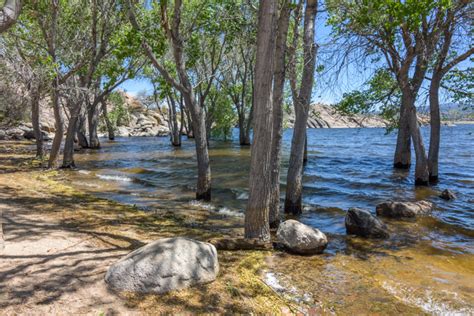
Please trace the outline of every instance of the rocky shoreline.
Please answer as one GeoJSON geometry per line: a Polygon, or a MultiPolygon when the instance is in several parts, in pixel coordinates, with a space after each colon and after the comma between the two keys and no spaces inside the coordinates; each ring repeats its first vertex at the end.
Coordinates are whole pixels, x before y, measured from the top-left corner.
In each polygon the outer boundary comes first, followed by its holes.
{"type": "MultiPolygon", "coordinates": [[[[115,135],[121,137],[145,137],[166,136],[170,134],[167,115],[161,111],[150,109],[146,109],[140,102],[130,95],[124,94],[126,104],[128,111],[127,121],[116,127],[115,131],[115,135]]],[[[353,115],[345,115],[340,113],[332,106],[321,104],[313,104],[310,110],[310,114],[306,128],[385,128],[389,126],[389,122],[376,114],[366,115],[359,114],[353,115]]],[[[10,140],[35,139],[31,122],[22,122],[16,124],[0,125],[0,140],[10,140]]],[[[55,129],[53,116],[49,109],[41,114],[41,128],[45,141],[50,141],[54,136],[55,129]]],[[[293,128],[295,119],[293,113],[284,115],[285,128],[293,128]]],[[[429,117],[425,115],[419,115],[419,121],[421,125],[429,125],[429,117]]],[[[101,123],[99,130],[99,137],[106,137],[106,132],[105,124],[101,123]]],[[[457,122],[443,122],[444,125],[451,126],[457,124],[457,122]]]]}

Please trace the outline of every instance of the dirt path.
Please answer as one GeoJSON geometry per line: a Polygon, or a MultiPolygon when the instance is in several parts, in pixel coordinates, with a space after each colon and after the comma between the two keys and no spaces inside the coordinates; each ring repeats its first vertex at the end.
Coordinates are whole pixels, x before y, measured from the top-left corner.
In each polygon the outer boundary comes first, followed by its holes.
{"type": "Polygon", "coordinates": [[[38,213],[26,204],[18,203],[8,186],[2,185],[0,189],[0,214],[2,214],[4,237],[4,248],[1,252],[0,269],[0,309],[2,314],[96,314],[132,313],[117,296],[108,292],[103,279],[104,273],[109,265],[128,251],[122,247],[101,242],[99,236],[75,229],[69,229],[53,217],[38,213]]]}

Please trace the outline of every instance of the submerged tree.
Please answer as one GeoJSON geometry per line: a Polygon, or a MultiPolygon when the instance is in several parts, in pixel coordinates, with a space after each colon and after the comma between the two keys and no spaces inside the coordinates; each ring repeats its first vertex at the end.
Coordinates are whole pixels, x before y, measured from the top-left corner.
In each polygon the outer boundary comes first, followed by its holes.
{"type": "Polygon", "coordinates": [[[271,173],[271,157],[273,118],[272,97],[273,74],[275,54],[275,43],[277,12],[277,0],[269,0],[260,2],[258,17],[257,40],[254,92],[254,134],[251,149],[250,177],[249,182],[249,197],[245,217],[245,238],[255,238],[265,241],[270,241],[269,209],[271,194],[270,190],[272,178],[271,173]]]}
{"type": "Polygon", "coordinates": [[[205,112],[203,106],[215,69],[215,64],[210,65],[211,72],[202,78],[207,81],[206,88],[201,89],[198,85],[192,83],[196,73],[193,68],[199,54],[199,49],[202,40],[206,41],[210,39],[200,38],[200,33],[213,34],[217,40],[223,40],[221,34],[214,31],[226,20],[211,19],[209,14],[216,13],[220,18],[219,10],[227,10],[226,5],[219,2],[206,1],[202,3],[187,2],[184,8],[181,0],[175,0],[171,6],[168,2],[162,2],[158,5],[154,5],[150,8],[140,7],[140,17],[134,12],[137,8],[127,1],[130,22],[138,34],[138,37],[147,56],[166,82],[181,93],[186,108],[189,112],[192,123],[192,128],[195,141],[198,166],[198,174],[196,196],[197,200],[211,200],[211,172],[208,153],[205,112]],[[168,49],[172,58],[171,63],[166,63],[163,57],[168,49]],[[152,28],[155,33],[150,33],[152,28]]]}
{"type": "Polygon", "coordinates": [[[394,157],[394,167],[401,168],[408,168],[411,163],[411,140],[413,140],[416,158],[415,185],[427,185],[429,180],[428,165],[428,160],[417,118],[415,104],[442,32],[442,25],[446,15],[446,9],[450,7],[451,2],[447,0],[429,1],[408,1],[402,2],[390,0],[382,0],[366,2],[338,0],[330,0],[328,4],[330,15],[330,21],[338,35],[350,38],[359,43],[356,47],[362,47],[367,55],[377,54],[383,57],[389,70],[393,73],[401,93],[400,119],[398,128],[397,144],[394,157]]]}
{"type": "Polygon", "coordinates": [[[301,82],[298,89],[296,70],[296,51],[298,43],[298,27],[299,21],[297,21],[293,36],[293,44],[291,50],[290,64],[289,67],[290,83],[296,118],[293,134],[287,180],[285,204],[284,208],[286,213],[299,214],[302,212],[302,184],[304,157],[306,140],[306,129],[309,112],[312,91],[314,79],[317,47],[314,41],[315,35],[315,21],[319,3],[315,0],[308,0],[304,10],[303,47],[303,58],[302,62],[304,66],[301,77],[301,82]]]}
{"type": "Polygon", "coordinates": [[[448,6],[446,10],[443,22],[440,26],[442,33],[436,51],[431,72],[431,77],[429,91],[430,117],[430,141],[428,157],[428,162],[429,178],[430,182],[437,182],[439,176],[438,167],[439,151],[441,134],[441,120],[439,100],[439,91],[441,87],[442,80],[451,69],[474,54],[474,48],[471,41],[466,48],[464,44],[464,39],[473,35],[472,22],[472,16],[473,4],[465,0],[458,1],[453,1],[452,5],[448,6]]]}

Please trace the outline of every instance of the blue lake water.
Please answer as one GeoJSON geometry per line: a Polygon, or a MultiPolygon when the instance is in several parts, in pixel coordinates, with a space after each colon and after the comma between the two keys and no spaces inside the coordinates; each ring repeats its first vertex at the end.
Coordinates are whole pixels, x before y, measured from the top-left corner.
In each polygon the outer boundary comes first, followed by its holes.
{"type": "MultiPolygon", "coordinates": [[[[362,207],[374,212],[376,203],[389,200],[419,200],[426,199],[435,203],[436,208],[432,216],[421,223],[431,228],[428,238],[432,238],[434,242],[474,254],[474,125],[461,125],[443,128],[440,154],[440,181],[438,186],[414,188],[413,170],[401,171],[392,169],[392,161],[396,138],[396,133],[386,134],[384,128],[361,129],[308,129],[308,162],[304,171],[304,203],[312,208],[302,214],[300,220],[327,233],[338,235],[345,234],[344,221],[345,211],[351,207],[362,207]],[[439,192],[448,187],[457,194],[457,200],[445,201],[438,197],[439,192]]],[[[183,147],[173,149],[167,137],[135,138],[120,138],[115,141],[102,140],[102,150],[81,152],[76,158],[78,167],[83,171],[74,172],[73,181],[93,190],[96,194],[122,202],[148,207],[165,203],[186,203],[193,199],[196,176],[196,161],[194,151],[194,142],[183,137],[183,147]]],[[[245,209],[247,196],[250,148],[239,146],[236,131],[233,142],[211,141],[210,146],[212,177],[212,206],[224,214],[242,216],[245,209]]],[[[290,148],[292,129],[284,132],[281,186],[284,199],[286,173],[290,148]]],[[[425,144],[428,145],[429,128],[422,128],[425,144]]]]}

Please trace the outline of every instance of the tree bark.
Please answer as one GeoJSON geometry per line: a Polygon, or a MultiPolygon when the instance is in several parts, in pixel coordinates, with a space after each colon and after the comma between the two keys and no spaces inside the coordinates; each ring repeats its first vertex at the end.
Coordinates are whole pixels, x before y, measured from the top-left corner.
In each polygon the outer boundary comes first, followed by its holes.
{"type": "Polygon", "coordinates": [[[86,134],[86,119],[85,106],[83,106],[82,105],[80,114],[78,120],[77,135],[78,143],[81,148],[88,148],[89,146],[86,134]]]}
{"type": "Polygon", "coordinates": [[[240,113],[238,114],[239,142],[241,146],[249,146],[250,144],[250,137],[248,133],[247,134],[247,130],[245,122],[245,118],[240,115],[240,113]]]}
{"type": "Polygon", "coordinates": [[[43,135],[41,130],[40,121],[39,105],[40,99],[40,91],[39,87],[37,83],[33,82],[30,93],[31,95],[31,101],[32,121],[33,129],[35,137],[36,147],[36,158],[42,159],[44,155],[44,142],[43,135]]]}
{"type": "Polygon", "coordinates": [[[431,81],[429,92],[430,114],[430,141],[428,159],[429,181],[435,183],[438,181],[438,162],[440,142],[441,121],[440,117],[439,96],[439,91],[441,79],[438,75],[434,75],[431,81]]]}
{"type": "Polygon", "coordinates": [[[399,125],[393,166],[398,169],[409,169],[411,164],[411,141],[410,132],[409,128],[407,115],[410,104],[409,97],[403,94],[402,96],[400,111],[399,125]]]}
{"type": "Polygon", "coordinates": [[[170,135],[170,140],[172,145],[176,147],[180,147],[181,145],[181,134],[180,127],[178,123],[177,116],[176,103],[174,97],[171,95],[169,95],[168,98],[169,121],[169,127],[171,132],[170,135]]]}
{"type": "Polygon", "coordinates": [[[53,139],[48,165],[48,168],[56,168],[61,145],[64,132],[64,120],[60,105],[59,99],[57,79],[54,79],[52,85],[51,97],[52,101],[54,115],[55,121],[55,135],[53,139]]]}
{"type": "Polygon", "coordinates": [[[102,111],[106,125],[108,133],[108,139],[110,140],[114,140],[115,138],[114,127],[112,124],[108,115],[107,105],[105,100],[102,100],[101,104],[102,108],[102,111]]]}
{"type": "Polygon", "coordinates": [[[88,117],[89,139],[89,148],[94,149],[99,149],[100,147],[100,142],[98,136],[97,129],[98,131],[99,118],[99,114],[97,101],[95,101],[91,104],[89,104],[88,109],[88,117]]]}
{"type": "Polygon", "coordinates": [[[245,217],[245,238],[249,239],[254,238],[264,241],[271,240],[269,222],[269,210],[271,195],[271,183],[272,179],[271,164],[271,150],[273,138],[272,88],[274,67],[276,18],[277,3],[279,2],[275,0],[260,1],[258,17],[257,44],[255,71],[254,98],[254,135],[251,147],[251,158],[249,184],[249,197],[245,217]]]}
{"type": "Polygon", "coordinates": [[[416,112],[416,108],[413,103],[409,110],[409,124],[410,132],[412,139],[415,151],[416,160],[415,167],[415,185],[428,185],[429,181],[428,162],[426,152],[423,141],[418,121],[416,112]]]}
{"type": "Polygon", "coordinates": [[[269,222],[270,228],[277,228],[280,222],[280,174],[281,152],[281,146],[283,130],[283,111],[282,107],[285,78],[285,69],[286,46],[290,15],[290,5],[289,1],[283,1],[278,20],[276,46],[275,51],[273,89],[273,139],[271,151],[271,187],[270,191],[271,193],[269,211],[269,222]]]}
{"type": "Polygon", "coordinates": [[[18,0],[6,0],[3,6],[0,10],[0,33],[1,33],[5,31],[14,25],[20,13],[22,4],[22,1],[18,0]]]}
{"type": "Polygon", "coordinates": [[[308,0],[305,8],[303,45],[304,49],[303,57],[305,66],[303,70],[300,89],[298,97],[294,98],[295,116],[295,124],[293,133],[287,181],[285,204],[285,213],[300,214],[302,211],[302,185],[303,171],[304,153],[306,138],[306,129],[308,117],[313,83],[316,58],[316,46],[314,42],[315,32],[315,19],[317,11],[317,0],[308,0]]]}
{"type": "Polygon", "coordinates": [[[71,107],[70,117],[67,130],[65,142],[64,147],[62,168],[75,168],[74,155],[74,139],[76,134],[81,108],[81,102],[73,102],[71,107]]]}

